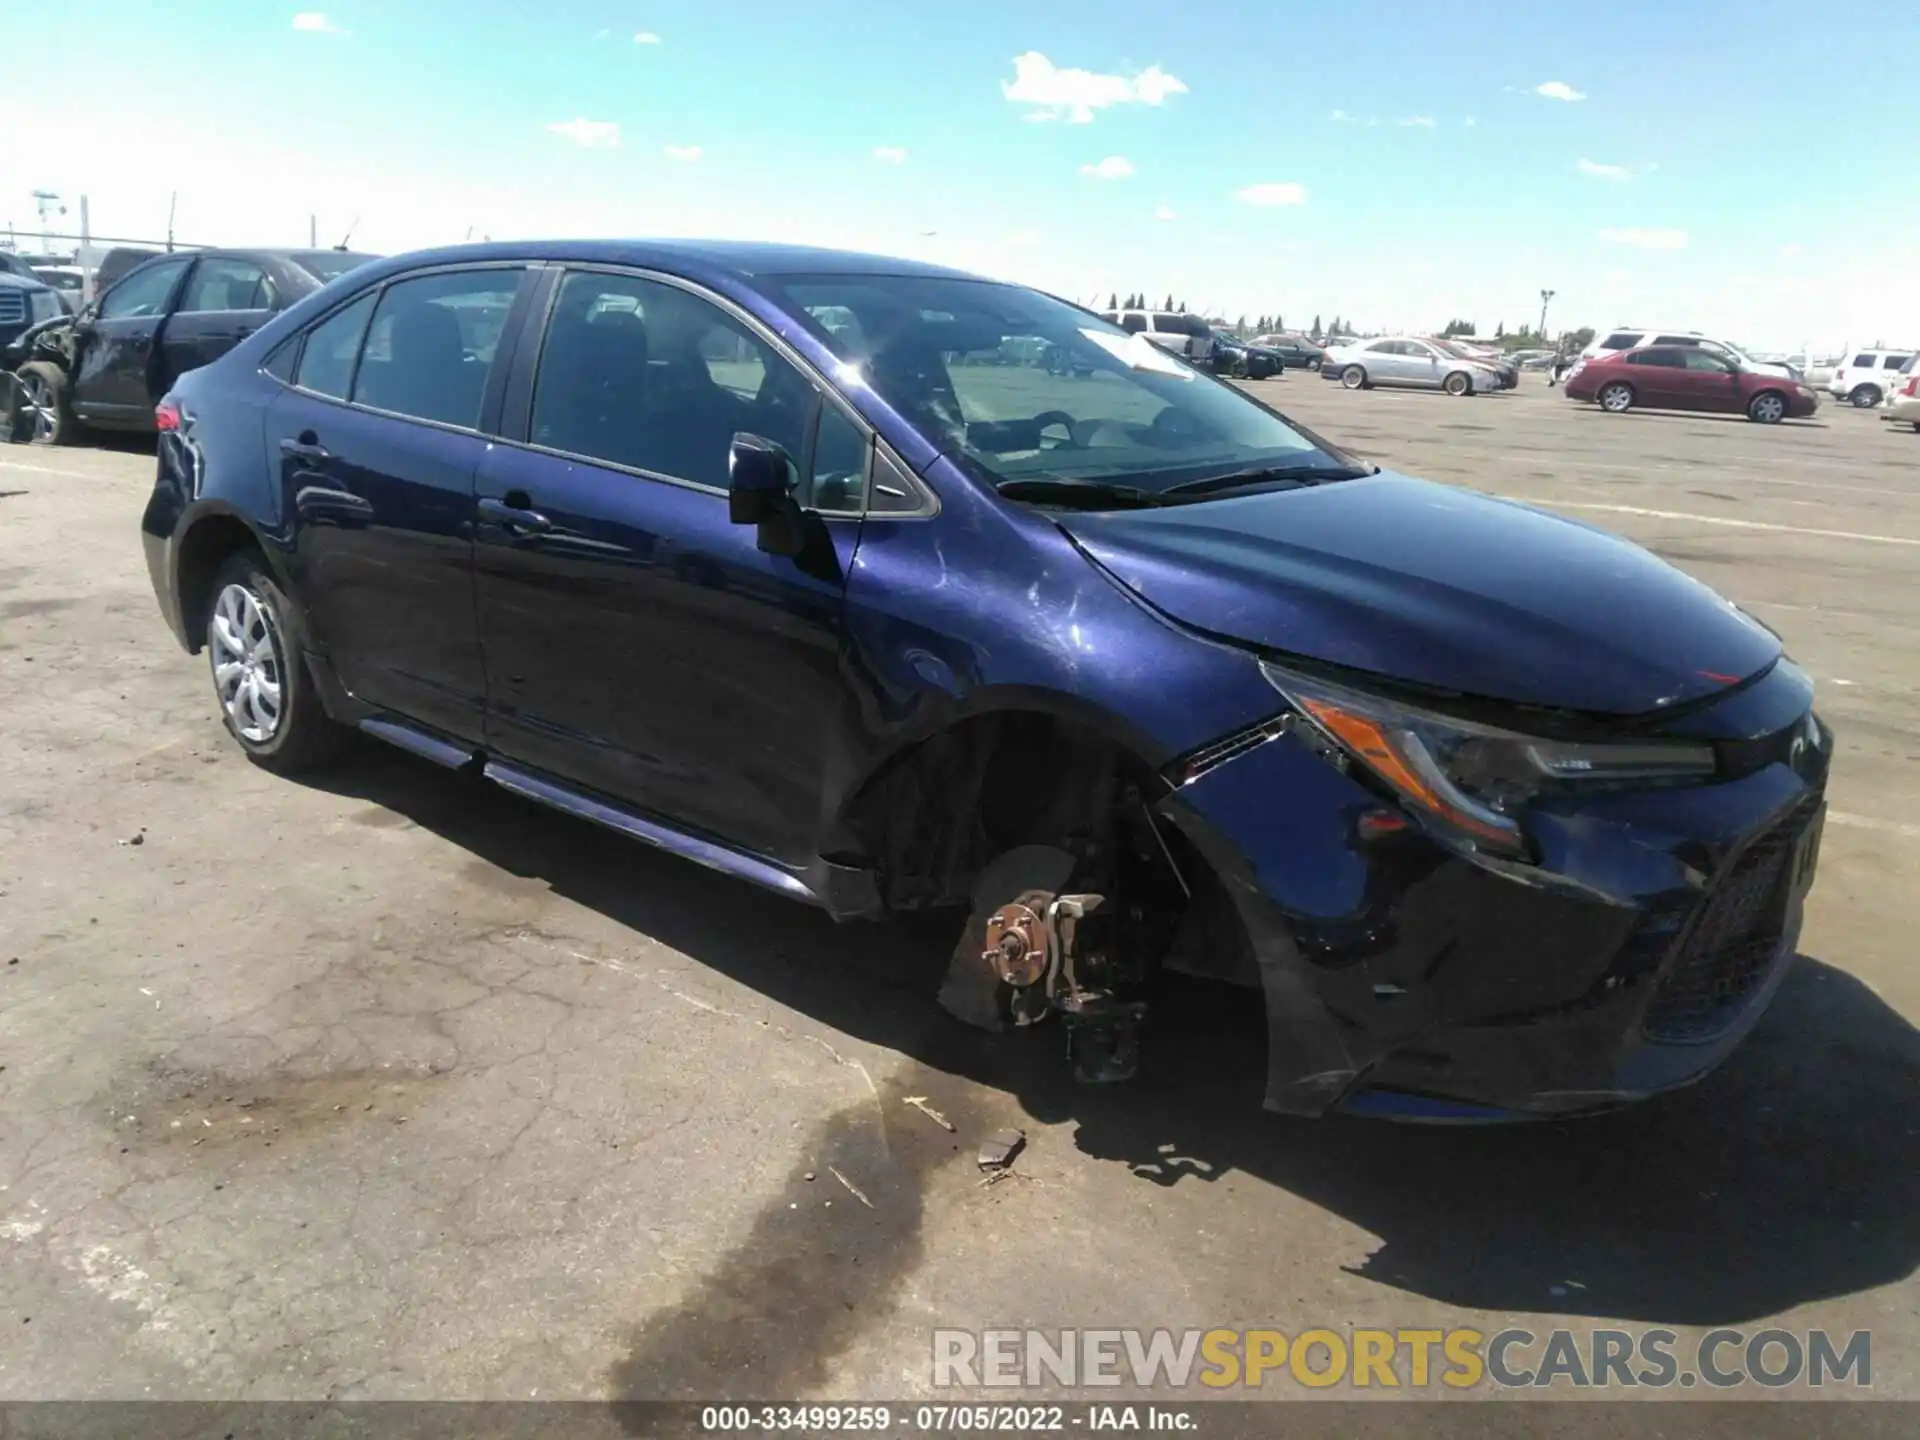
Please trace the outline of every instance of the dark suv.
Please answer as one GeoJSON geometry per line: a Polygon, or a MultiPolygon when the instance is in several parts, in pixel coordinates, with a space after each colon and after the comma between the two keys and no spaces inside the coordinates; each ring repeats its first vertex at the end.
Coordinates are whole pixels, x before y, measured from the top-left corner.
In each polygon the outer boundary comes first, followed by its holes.
{"type": "Polygon", "coordinates": [[[155,403],[180,374],[213,361],[279,312],[372,257],[336,251],[268,250],[209,250],[156,256],[126,271],[68,323],[45,328],[32,337],[17,373],[32,422],[32,438],[50,444],[73,440],[84,425],[113,430],[153,431],[155,403]]]}
{"type": "Polygon", "coordinates": [[[1831,737],[1772,631],[1627,541],[1522,505],[1374,469],[1227,384],[1091,313],[1033,291],[913,263],[781,246],[559,242],[432,251],[366,267],[179,381],[159,406],[160,463],[142,526],[158,604],[184,647],[207,650],[218,707],[239,746],[262,766],[289,771],[332,755],[351,728],[843,918],[950,905],[967,913],[940,995],[951,1013],[990,1029],[1058,1018],[1084,1079],[1125,1078],[1164,970],[1248,986],[1269,1023],[1268,1106],[1461,1120],[1590,1111],[1696,1079],[1752,1027],[1791,962],[1819,842],[1831,737]]]}

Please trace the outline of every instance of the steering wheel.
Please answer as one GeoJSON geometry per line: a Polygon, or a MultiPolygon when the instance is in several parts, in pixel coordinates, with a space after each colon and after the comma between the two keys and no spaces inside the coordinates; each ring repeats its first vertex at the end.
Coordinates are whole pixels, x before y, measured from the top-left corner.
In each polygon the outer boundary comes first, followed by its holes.
{"type": "MultiPolygon", "coordinates": [[[[1073,448],[1084,448],[1077,432],[1078,422],[1070,415],[1063,411],[1051,410],[1035,416],[1031,422],[1037,430],[1043,432],[1051,426],[1062,426],[1067,432],[1067,445],[1073,448]]],[[[1052,448],[1063,448],[1058,445],[1052,448]]]]}

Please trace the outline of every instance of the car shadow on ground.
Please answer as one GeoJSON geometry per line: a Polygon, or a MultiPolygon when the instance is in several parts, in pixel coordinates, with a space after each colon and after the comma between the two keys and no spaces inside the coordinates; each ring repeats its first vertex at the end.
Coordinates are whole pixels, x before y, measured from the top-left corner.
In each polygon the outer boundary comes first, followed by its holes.
{"type": "Polygon", "coordinates": [[[1905,1279],[1920,1261],[1920,1032],[1853,976],[1803,955],[1759,1028],[1723,1068],[1693,1089],[1588,1120],[1495,1127],[1410,1127],[1338,1116],[1313,1122],[1278,1118],[1259,1109],[1265,1050],[1258,1002],[1245,991],[1182,981],[1170,984],[1151,1027],[1143,1075],[1123,1087],[1083,1087],[1072,1082],[1053,1026],[992,1037],[952,1022],[932,999],[960,917],[842,926],[806,908],[370,743],[310,783],[392,809],[510,875],[530,878],[831,1028],[1012,1096],[1036,1121],[1075,1123],[1077,1147],[1092,1160],[1122,1166],[1143,1185],[1203,1185],[1237,1173],[1295,1192],[1380,1238],[1355,1274],[1454,1306],[1687,1325],[1736,1324],[1905,1279]]]}

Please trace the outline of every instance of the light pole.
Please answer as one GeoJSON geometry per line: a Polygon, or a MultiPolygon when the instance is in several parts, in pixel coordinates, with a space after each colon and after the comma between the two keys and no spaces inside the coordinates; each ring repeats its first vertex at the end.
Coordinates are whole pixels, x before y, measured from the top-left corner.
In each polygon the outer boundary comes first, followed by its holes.
{"type": "Polygon", "coordinates": [[[1545,343],[1547,337],[1545,327],[1548,304],[1556,293],[1553,289],[1543,289],[1540,292],[1542,304],[1538,329],[1537,333],[1541,342],[1545,343]]]}

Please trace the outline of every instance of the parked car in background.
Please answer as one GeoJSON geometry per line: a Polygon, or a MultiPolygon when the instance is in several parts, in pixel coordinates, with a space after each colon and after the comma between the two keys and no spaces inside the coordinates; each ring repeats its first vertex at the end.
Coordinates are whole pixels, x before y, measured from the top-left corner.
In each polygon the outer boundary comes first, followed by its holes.
{"type": "Polygon", "coordinates": [[[1491,365],[1461,357],[1423,337],[1385,337],[1327,350],[1319,373],[1323,380],[1336,381],[1351,390],[1377,386],[1401,386],[1440,389],[1457,396],[1494,392],[1506,387],[1501,373],[1491,365]]]}
{"type": "Polygon", "coordinates": [[[84,304],[86,281],[85,271],[78,266],[62,265],[42,265],[33,267],[35,276],[54,290],[68,314],[77,314],[84,304]]]}
{"type": "Polygon", "coordinates": [[[141,534],[159,611],[183,647],[198,652],[235,747],[268,771],[321,762],[355,730],[843,919],[958,905],[971,911],[940,992],[951,1014],[996,1030],[1059,1018],[1082,1079],[1125,1079],[1165,970],[1248,987],[1247,1013],[1267,1018],[1265,1105],[1280,1112],[1484,1121],[1600,1110],[1701,1078],[1751,1031],[1792,964],[1817,856],[1833,737],[1812,710],[1814,687],[1766,627],[1638,545],[1539,509],[1378,470],[1145,341],[1042,293],[913,262],[776,245],[559,242],[457,247],[385,261],[303,302],[170,390],[141,534]],[[1098,380],[1066,378],[1039,363],[960,363],[1054,346],[1082,353],[1098,380]]]}
{"type": "Polygon", "coordinates": [[[1152,343],[1202,365],[1208,362],[1214,338],[1212,327],[1199,315],[1168,311],[1124,310],[1103,312],[1103,317],[1128,332],[1141,334],[1152,343]]]}
{"type": "Polygon", "coordinates": [[[1835,370],[1827,385],[1830,394],[1846,401],[1857,408],[1868,409],[1878,406],[1895,387],[1893,380],[1911,360],[1916,352],[1912,349],[1891,350],[1871,349],[1850,352],[1835,370]]]}
{"type": "Polygon", "coordinates": [[[1564,390],[1569,399],[1594,403],[1609,413],[1620,414],[1636,408],[1668,409],[1741,414],[1758,423],[1776,423],[1785,418],[1804,418],[1818,411],[1817,393],[1803,383],[1771,371],[1746,369],[1718,351],[1697,345],[1647,347],[1581,359],[1565,377],[1564,390]]]}
{"type": "Polygon", "coordinates": [[[36,278],[7,271],[0,274],[0,352],[12,346],[31,328],[63,315],[64,308],[56,292],[36,278]]]}
{"type": "Polygon", "coordinates": [[[1209,365],[1213,373],[1239,378],[1264,379],[1280,376],[1285,368],[1284,357],[1272,349],[1228,335],[1216,335],[1209,365]]]}
{"type": "Polygon", "coordinates": [[[81,427],[151,432],[155,427],[154,405],[178,375],[216,360],[272,317],[373,256],[329,250],[206,250],[157,256],[125,272],[67,324],[37,334],[16,372],[34,420],[33,439],[54,445],[75,439],[81,427]]]}
{"type": "Polygon", "coordinates": [[[1300,335],[1278,332],[1254,337],[1253,344],[1265,347],[1278,353],[1288,368],[1318,370],[1325,352],[1323,347],[1300,335]]]}
{"type": "Polygon", "coordinates": [[[1920,354],[1909,359],[1897,377],[1886,402],[1886,418],[1902,423],[1910,423],[1916,432],[1920,432],[1920,354]]]}
{"type": "Polygon", "coordinates": [[[1481,348],[1465,344],[1457,340],[1426,337],[1428,343],[1460,359],[1466,360],[1491,370],[1498,377],[1500,389],[1515,389],[1519,382],[1519,367],[1512,360],[1481,348]]]}
{"type": "Polygon", "coordinates": [[[1624,326],[1597,338],[1583,352],[1584,357],[1591,358],[1653,346],[1695,348],[1703,348],[1726,357],[1744,370],[1759,373],[1773,373],[1788,379],[1798,380],[1803,378],[1784,363],[1757,361],[1738,346],[1697,331],[1668,330],[1662,331],[1651,328],[1624,326]]]}

